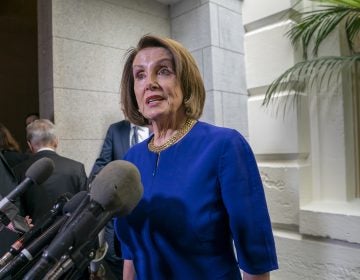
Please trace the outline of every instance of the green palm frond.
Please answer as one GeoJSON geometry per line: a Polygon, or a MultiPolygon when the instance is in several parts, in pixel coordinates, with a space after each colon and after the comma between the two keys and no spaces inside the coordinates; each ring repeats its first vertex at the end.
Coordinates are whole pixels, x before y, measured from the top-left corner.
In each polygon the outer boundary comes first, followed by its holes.
{"type": "Polygon", "coordinates": [[[349,17],[346,22],[345,28],[347,35],[348,43],[351,49],[353,50],[354,46],[353,44],[357,37],[359,36],[360,32],[360,10],[358,14],[359,15],[349,17]]]}
{"type": "Polygon", "coordinates": [[[263,105],[269,105],[273,101],[277,95],[285,92],[289,95],[293,93],[295,97],[299,94],[314,87],[315,85],[324,88],[328,87],[331,81],[338,81],[343,70],[348,69],[360,62],[360,54],[349,56],[340,57],[334,56],[322,57],[311,60],[299,62],[289,69],[285,71],[282,75],[272,82],[267,90],[263,101],[263,105]]]}
{"type": "Polygon", "coordinates": [[[286,34],[290,39],[293,45],[296,46],[299,42],[303,49],[303,56],[306,60],[308,56],[308,47],[313,39],[314,45],[312,49],[313,56],[317,56],[320,44],[327,38],[330,33],[334,31],[339,24],[344,20],[345,22],[345,28],[348,40],[350,44],[349,46],[352,47],[352,42],[359,33],[360,17],[359,19],[360,11],[360,2],[355,0],[351,1],[319,0],[313,0],[313,2],[325,3],[323,2],[331,3],[340,2],[336,5],[320,5],[318,9],[314,11],[301,13],[304,17],[301,21],[295,24],[286,34]],[[355,3],[343,3],[346,2],[357,2],[355,3]]]}
{"type": "Polygon", "coordinates": [[[296,101],[299,94],[311,89],[316,85],[322,88],[327,87],[333,81],[338,82],[344,69],[353,67],[360,62],[360,54],[355,51],[353,43],[360,38],[360,0],[309,0],[319,5],[316,10],[301,12],[302,18],[285,34],[290,38],[291,42],[295,47],[300,44],[303,50],[304,61],[298,63],[286,71],[274,81],[270,85],[267,90],[262,104],[268,106],[272,101],[279,100],[275,98],[278,94],[287,94],[287,96],[294,96],[296,101]],[[338,27],[345,28],[345,31],[349,47],[353,52],[348,56],[317,57],[319,48],[322,42],[338,27]],[[309,46],[314,58],[308,59],[309,46]]]}
{"type": "Polygon", "coordinates": [[[322,3],[328,3],[336,5],[342,5],[346,6],[353,7],[355,8],[360,6],[360,1],[358,0],[310,0],[312,1],[322,3]]]}

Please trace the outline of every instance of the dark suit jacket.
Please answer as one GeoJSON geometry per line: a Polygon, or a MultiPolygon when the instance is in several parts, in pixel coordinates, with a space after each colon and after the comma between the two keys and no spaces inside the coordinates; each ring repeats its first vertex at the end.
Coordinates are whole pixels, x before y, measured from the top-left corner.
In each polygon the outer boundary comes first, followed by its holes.
{"type": "Polygon", "coordinates": [[[26,170],[31,166],[31,164],[43,157],[47,157],[53,160],[55,167],[53,172],[47,180],[43,184],[30,187],[21,197],[21,203],[23,211],[23,215],[30,215],[34,224],[45,214],[51,209],[59,196],[67,192],[73,195],[81,191],[88,189],[87,180],[84,165],[81,163],[68,158],[63,157],[52,151],[44,150],[33,155],[27,160],[14,167],[14,171],[19,181],[22,181],[25,177],[26,170]]]}
{"type": "Polygon", "coordinates": [[[29,156],[30,155],[26,154],[20,152],[8,150],[3,150],[2,153],[9,165],[9,166],[13,168],[15,166],[28,158],[29,156]]]}
{"type": "MultiPolygon", "coordinates": [[[[16,187],[17,183],[14,175],[11,169],[2,153],[0,151],[0,200],[12,191],[16,187]]],[[[16,233],[12,232],[6,228],[0,231],[0,254],[1,256],[10,249],[11,244],[15,242],[19,236],[16,233]]]]}
{"type": "Polygon", "coordinates": [[[125,154],[128,150],[130,146],[130,142],[129,138],[131,126],[129,121],[125,120],[112,124],[108,129],[102,148],[101,152],[99,156],[96,160],[89,177],[91,181],[97,173],[98,174],[103,167],[111,161],[118,160],[122,159],[125,154]]]}
{"type": "Polygon", "coordinates": [[[10,166],[7,161],[2,152],[0,152],[0,194],[3,198],[4,197],[9,193],[16,187],[17,183],[16,179],[10,166]]]}

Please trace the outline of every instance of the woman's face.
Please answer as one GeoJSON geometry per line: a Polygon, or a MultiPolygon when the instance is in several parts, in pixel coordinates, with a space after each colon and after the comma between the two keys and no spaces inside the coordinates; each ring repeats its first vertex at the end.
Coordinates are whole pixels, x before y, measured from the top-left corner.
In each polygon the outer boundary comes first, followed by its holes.
{"type": "Polygon", "coordinates": [[[176,75],[172,55],[167,49],[160,47],[149,47],[138,52],[133,62],[134,89],[139,110],[145,118],[156,121],[159,120],[174,117],[184,112],[183,103],[183,94],[176,75]]]}

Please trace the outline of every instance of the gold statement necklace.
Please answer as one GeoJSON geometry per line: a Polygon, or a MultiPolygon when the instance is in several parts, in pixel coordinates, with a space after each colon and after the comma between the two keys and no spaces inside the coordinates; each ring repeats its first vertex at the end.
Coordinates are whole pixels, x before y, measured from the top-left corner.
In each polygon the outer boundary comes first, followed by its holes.
{"type": "Polygon", "coordinates": [[[163,144],[159,146],[155,146],[154,143],[154,137],[152,138],[148,144],[148,146],[149,150],[155,153],[159,153],[174,144],[185,135],[189,132],[196,122],[196,120],[192,119],[187,119],[184,124],[177,132],[177,133],[170,138],[163,144]]]}

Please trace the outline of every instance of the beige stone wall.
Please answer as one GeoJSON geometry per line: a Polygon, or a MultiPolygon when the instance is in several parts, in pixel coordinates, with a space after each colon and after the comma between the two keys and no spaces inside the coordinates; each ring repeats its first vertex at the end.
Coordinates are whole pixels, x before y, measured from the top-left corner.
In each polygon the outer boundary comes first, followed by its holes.
{"type": "Polygon", "coordinates": [[[201,70],[205,85],[207,95],[204,112],[202,120],[222,126],[230,127],[238,130],[246,137],[248,136],[247,103],[247,94],[245,76],[244,51],[244,44],[243,40],[244,34],[242,19],[241,1],[237,0],[183,0],[171,6],[170,12],[171,22],[171,36],[183,43],[193,54],[201,70]]]}
{"type": "MultiPolygon", "coordinates": [[[[280,93],[278,102],[267,108],[261,105],[268,85],[287,69],[299,61],[299,53],[291,46],[290,42],[284,35],[293,22],[285,15],[296,1],[286,0],[265,1],[261,0],[244,0],[243,8],[244,24],[246,30],[245,39],[246,77],[249,95],[248,105],[249,119],[249,140],[257,159],[265,189],[276,241],[280,269],[272,274],[272,279],[297,280],[360,279],[360,267],[358,261],[360,257],[360,201],[354,197],[351,158],[348,151],[352,144],[346,141],[349,137],[351,119],[347,117],[345,79],[341,87],[332,85],[330,90],[304,93],[300,98],[300,106],[290,106],[284,115],[284,107],[279,106],[289,92],[280,93]]],[[[342,51],[339,34],[335,34],[321,47],[320,54],[340,55],[342,51]]]]}

